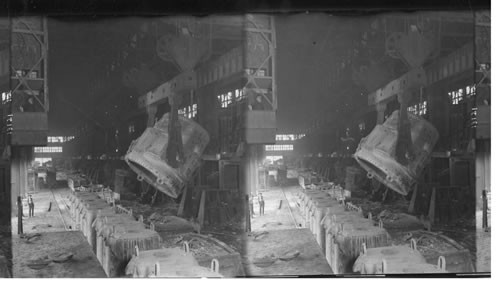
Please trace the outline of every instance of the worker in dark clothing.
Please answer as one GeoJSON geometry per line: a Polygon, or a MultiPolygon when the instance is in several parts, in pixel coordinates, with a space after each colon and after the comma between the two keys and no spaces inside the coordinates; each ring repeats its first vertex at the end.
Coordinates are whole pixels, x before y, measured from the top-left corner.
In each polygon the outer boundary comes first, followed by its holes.
{"type": "Polygon", "coordinates": [[[29,217],[34,217],[34,204],[31,193],[28,198],[29,213],[29,217]]]}
{"type": "Polygon", "coordinates": [[[21,196],[19,196],[17,197],[18,215],[18,234],[23,234],[23,225],[22,221],[23,215],[23,206],[21,196]]]}
{"type": "Polygon", "coordinates": [[[252,105],[249,106],[251,110],[258,110],[262,111],[266,109],[265,108],[262,98],[262,96],[261,95],[257,95],[255,101],[252,105]]]}
{"type": "Polygon", "coordinates": [[[35,106],[33,97],[29,96],[26,102],[26,104],[25,102],[21,108],[21,111],[24,112],[34,112],[36,111],[36,107],[35,106]]]}
{"type": "Polygon", "coordinates": [[[259,204],[260,214],[261,216],[264,215],[264,204],[265,206],[264,199],[262,193],[259,193],[258,196],[258,200],[259,204]]]}

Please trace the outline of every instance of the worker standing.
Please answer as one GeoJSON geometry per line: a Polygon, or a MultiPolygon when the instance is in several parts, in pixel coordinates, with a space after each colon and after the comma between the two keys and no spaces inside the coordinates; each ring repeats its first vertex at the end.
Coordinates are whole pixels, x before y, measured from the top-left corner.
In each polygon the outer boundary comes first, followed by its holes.
{"type": "Polygon", "coordinates": [[[34,217],[34,204],[31,193],[28,198],[29,213],[29,217],[34,217]]]}
{"type": "Polygon", "coordinates": [[[259,193],[258,196],[258,200],[259,204],[260,214],[261,216],[264,215],[264,204],[265,206],[264,199],[262,193],[259,193]]]}

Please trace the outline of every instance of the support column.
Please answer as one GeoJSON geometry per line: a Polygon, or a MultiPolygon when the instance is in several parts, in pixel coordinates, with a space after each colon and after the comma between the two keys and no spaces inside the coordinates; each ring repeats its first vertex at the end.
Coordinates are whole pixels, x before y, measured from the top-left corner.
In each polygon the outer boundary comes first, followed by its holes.
{"type": "Polygon", "coordinates": [[[153,126],[155,122],[155,118],[157,111],[157,105],[148,105],[147,108],[148,120],[147,125],[148,127],[152,127],[153,126]]]}
{"type": "Polygon", "coordinates": [[[377,105],[376,103],[377,117],[377,124],[383,124],[384,122],[385,117],[385,113],[387,106],[387,104],[385,103],[378,103],[377,105]]]}
{"type": "MultiPolygon", "coordinates": [[[[19,146],[12,146],[11,165],[11,203],[12,207],[16,207],[17,203],[17,196],[23,196],[27,192],[28,178],[28,165],[31,161],[30,156],[31,147],[19,146]]],[[[13,208],[11,212],[16,212],[13,208]]]]}
{"type": "Polygon", "coordinates": [[[249,195],[252,193],[256,193],[258,188],[258,163],[260,154],[259,153],[262,145],[250,144],[246,147],[248,148],[247,155],[245,161],[245,178],[244,176],[245,182],[244,193],[249,195]]]}

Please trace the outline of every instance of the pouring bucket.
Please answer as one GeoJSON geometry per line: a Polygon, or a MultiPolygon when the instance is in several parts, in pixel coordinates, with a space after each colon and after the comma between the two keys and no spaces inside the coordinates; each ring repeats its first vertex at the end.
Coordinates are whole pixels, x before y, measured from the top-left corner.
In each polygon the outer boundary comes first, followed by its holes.
{"type": "Polygon", "coordinates": [[[167,162],[166,157],[166,152],[168,144],[168,138],[169,115],[167,112],[152,128],[147,128],[143,134],[137,139],[133,141],[124,159],[130,167],[137,175],[139,181],[146,181],[157,189],[171,197],[177,198],[181,193],[186,183],[200,164],[201,157],[204,150],[209,141],[209,135],[202,127],[195,122],[187,118],[180,116],[178,118],[181,126],[182,142],[184,157],[184,161],[180,163],[178,168],[171,167],[167,162]]]}
{"type": "Polygon", "coordinates": [[[430,158],[430,155],[439,137],[439,134],[433,125],[421,117],[408,113],[408,118],[411,125],[411,135],[414,157],[409,161],[407,165],[403,165],[396,160],[395,151],[397,140],[397,130],[399,115],[399,111],[395,111],[382,125],[377,125],[369,135],[361,140],[356,152],[354,156],[357,161],[368,173],[368,178],[375,178],[388,187],[402,195],[407,195],[416,182],[417,178],[430,158]]]}

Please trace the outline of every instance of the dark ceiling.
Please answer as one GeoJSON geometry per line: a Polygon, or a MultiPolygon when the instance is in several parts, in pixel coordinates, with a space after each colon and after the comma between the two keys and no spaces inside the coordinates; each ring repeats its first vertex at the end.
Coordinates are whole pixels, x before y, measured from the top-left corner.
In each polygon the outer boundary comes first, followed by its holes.
{"type": "MultiPolygon", "coordinates": [[[[364,64],[375,63],[392,70],[387,82],[406,70],[403,64],[385,56],[385,37],[389,32],[403,31],[414,21],[424,18],[439,32],[441,52],[445,54],[472,40],[472,14],[467,12],[461,13],[442,12],[429,14],[389,14],[359,17],[339,17],[322,14],[314,14],[276,17],[277,51],[277,80],[279,97],[278,120],[279,131],[300,131],[308,127],[314,118],[332,112],[342,115],[366,100],[366,92],[370,90],[352,81],[352,72],[364,64]],[[373,35],[362,45],[367,32],[373,35]]],[[[121,113],[133,111],[139,91],[124,86],[122,82],[123,72],[145,63],[155,74],[159,81],[166,81],[181,71],[173,64],[162,60],[156,55],[156,39],[172,30],[172,19],[144,17],[98,18],[52,17],[49,22],[49,85],[51,101],[49,120],[51,132],[71,132],[83,119],[98,126],[110,126],[121,113]],[[134,48],[130,47],[131,38],[136,34],[142,38],[134,48]],[[129,55],[123,60],[124,49],[129,55]]],[[[212,56],[218,56],[241,43],[241,16],[198,18],[198,23],[208,30],[212,39],[212,56]]]]}

